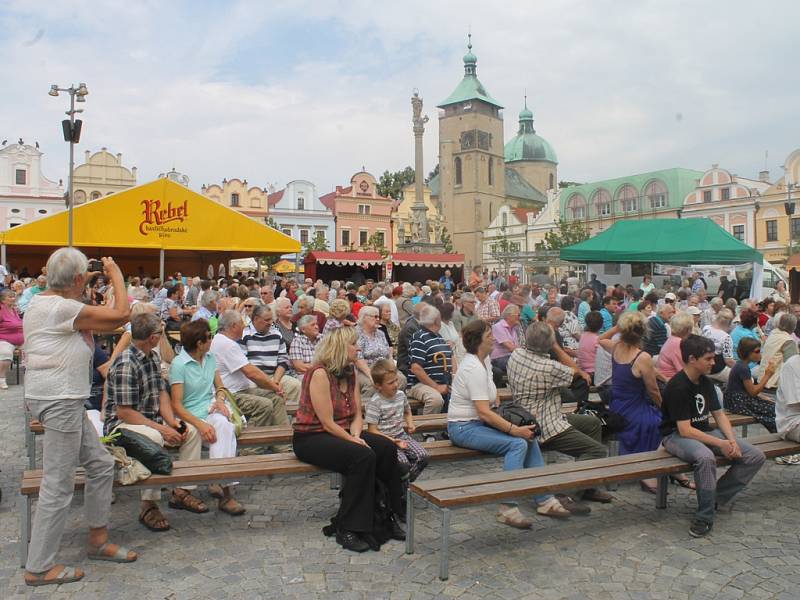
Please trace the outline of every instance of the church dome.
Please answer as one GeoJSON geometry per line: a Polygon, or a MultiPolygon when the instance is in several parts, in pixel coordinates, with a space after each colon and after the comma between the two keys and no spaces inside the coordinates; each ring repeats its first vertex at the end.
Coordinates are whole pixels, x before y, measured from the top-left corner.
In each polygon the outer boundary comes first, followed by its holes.
{"type": "Polygon", "coordinates": [[[543,138],[536,134],[533,124],[533,115],[526,105],[519,114],[519,127],[517,135],[504,146],[505,163],[517,161],[544,161],[557,164],[558,160],[553,147],[543,138]]]}

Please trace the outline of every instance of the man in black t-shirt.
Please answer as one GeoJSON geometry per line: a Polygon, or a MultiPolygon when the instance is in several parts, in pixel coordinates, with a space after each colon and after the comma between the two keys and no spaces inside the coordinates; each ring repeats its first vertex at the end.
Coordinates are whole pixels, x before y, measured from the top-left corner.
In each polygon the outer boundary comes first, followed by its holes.
{"type": "Polygon", "coordinates": [[[663,392],[661,432],[664,438],[662,443],[667,451],[679,458],[694,465],[694,471],[698,508],[689,531],[693,537],[703,537],[711,531],[717,507],[727,503],[750,482],[765,461],[764,453],[743,440],[737,439],[727,417],[720,404],[716,389],[708,376],[714,365],[715,346],[711,340],[697,335],[691,335],[681,342],[681,354],[686,367],[670,380],[663,392]],[[715,454],[730,459],[732,466],[717,482],[715,454]],[[710,414],[714,416],[718,429],[714,431],[709,421],[710,414]]]}

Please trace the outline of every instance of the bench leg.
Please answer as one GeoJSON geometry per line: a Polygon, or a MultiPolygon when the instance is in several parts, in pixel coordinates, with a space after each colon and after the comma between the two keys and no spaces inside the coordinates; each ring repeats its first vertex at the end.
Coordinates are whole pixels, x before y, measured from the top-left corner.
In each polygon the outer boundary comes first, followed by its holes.
{"type": "Polygon", "coordinates": [[[20,530],[19,549],[20,565],[23,569],[27,563],[28,549],[31,532],[31,496],[25,495],[20,495],[18,502],[20,514],[20,530]]]}
{"type": "Polygon", "coordinates": [[[415,517],[414,510],[413,494],[409,486],[406,492],[406,554],[414,554],[414,521],[415,517]]]}
{"type": "Polygon", "coordinates": [[[440,568],[439,579],[443,581],[447,580],[449,576],[449,538],[450,514],[450,510],[446,508],[442,509],[441,533],[440,568]]]}
{"type": "Polygon", "coordinates": [[[30,414],[25,408],[25,432],[26,448],[28,456],[28,468],[32,470],[36,468],[36,437],[30,429],[30,423],[31,421],[30,414]]]}
{"type": "Polygon", "coordinates": [[[669,479],[668,476],[659,476],[658,479],[656,499],[656,509],[667,509],[667,495],[669,479]]]}

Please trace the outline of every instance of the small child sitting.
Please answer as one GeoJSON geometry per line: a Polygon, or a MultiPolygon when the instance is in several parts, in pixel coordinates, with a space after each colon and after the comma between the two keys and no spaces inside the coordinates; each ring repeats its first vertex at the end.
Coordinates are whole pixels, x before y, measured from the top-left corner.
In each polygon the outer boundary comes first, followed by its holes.
{"type": "Polygon", "coordinates": [[[370,433],[382,435],[392,440],[398,448],[398,462],[407,474],[407,478],[413,482],[427,465],[428,455],[424,447],[410,436],[415,430],[410,406],[404,392],[399,390],[399,381],[397,367],[391,359],[380,359],[372,366],[371,375],[376,392],[366,403],[366,422],[370,433]]]}

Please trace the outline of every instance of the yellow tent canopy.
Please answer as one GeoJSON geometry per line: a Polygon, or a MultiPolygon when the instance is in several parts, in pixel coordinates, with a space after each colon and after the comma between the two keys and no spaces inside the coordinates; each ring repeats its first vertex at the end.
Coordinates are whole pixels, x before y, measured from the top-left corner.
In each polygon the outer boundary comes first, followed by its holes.
{"type": "Polygon", "coordinates": [[[277,262],[272,268],[276,273],[284,274],[287,273],[293,273],[296,271],[296,267],[295,263],[285,259],[277,262]]]}
{"type": "MultiPolygon", "coordinates": [[[[217,271],[219,265],[235,258],[299,252],[301,247],[298,241],[170,180],[161,179],[75,207],[73,211],[73,244],[91,256],[111,255],[121,264],[126,274],[149,274],[176,270],[193,275],[205,274],[210,264],[217,271]]],[[[36,272],[54,249],[68,245],[68,213],[66,211],[3,232],[1,240],[5,261],[18,268],[27,267],[30,272],[36,272]]]]}

